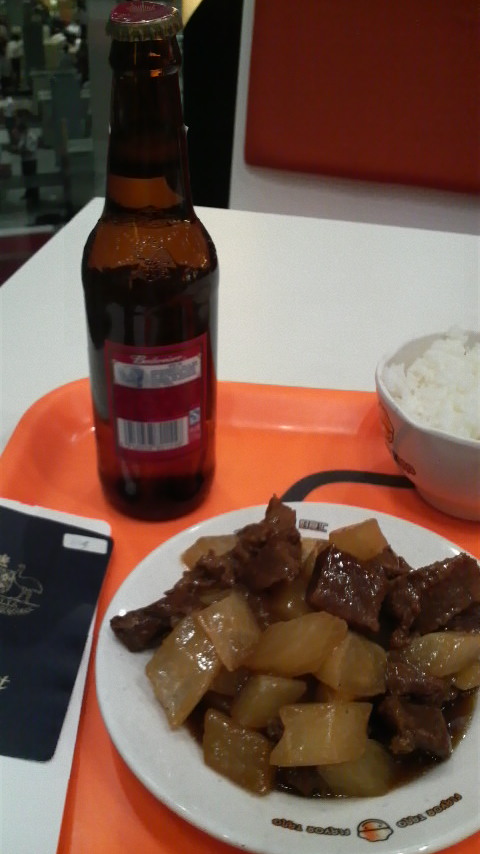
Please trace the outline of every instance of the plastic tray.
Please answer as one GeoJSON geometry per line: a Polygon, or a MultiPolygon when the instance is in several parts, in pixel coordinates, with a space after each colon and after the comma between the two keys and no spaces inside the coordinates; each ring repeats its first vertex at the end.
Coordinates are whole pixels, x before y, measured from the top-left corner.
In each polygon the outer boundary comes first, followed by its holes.
{"type": "MultiPolygon", "coordinates": [[[[310,500],[355,505],[389,513],[429,528],[480,557],[478,526],[446,516],[425,504],[396,469],[383,442],[374,393],[306,389],[227,383],[219,383],[217,469],[215,481],[207,501],[193,514],[169,523],[141,523],[122,516],[105,503],[97,478],[88,380],[81,380],[59,388],[37,402],[22,418],[3,454],[0,488],[4,497],[109,521],[116,544],[99,601],[97,627],[108,603],[121,582],[145,555],[173,534],[197,522],[220,513],[266,502],[273,493],[290,500],[310,500]]],[[[183,854],[186,850],[202,854],[226,854],[235,850],[186,823],[151,796],[120,759],[103,725],[97,703],[92,660],[87,677],[83,708],[65,810],[58,854],[115,854],[137,850],[145,854],[183,854]]],[[[480,833],[447,850],[458,854],[476,854],[480,847],[480,833]]]]}

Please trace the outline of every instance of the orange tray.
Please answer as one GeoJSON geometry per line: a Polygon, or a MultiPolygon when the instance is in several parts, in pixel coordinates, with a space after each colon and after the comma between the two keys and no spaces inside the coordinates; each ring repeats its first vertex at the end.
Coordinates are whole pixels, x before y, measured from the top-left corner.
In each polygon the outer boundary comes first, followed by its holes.
{"type": "MultiPolygon", "coordinates": [[[[201,508],[183,519],[166,523],[141,523],[122,516],[105,503],[97,478],[88,380],[80,380],[55,390],[34,404],[21,420],[3,454],[0,491],[4,497],[109,521],[115,546],[99,602],[93,649],[94,654],[99,623],[113,594],[136,564],[161,542],[190,525],[220,513],[266,502],[273,493],[286,498],[354,505],[388,513],[427,527],[480,557],[478,526],[442,514],[425,504],[397,471],[383,442],[374,393],[301,389],[220,382],[216,477],[210,495],[201,508]]],[[[102,722],[96,697],[92,656],[88,672],[79,730],[57,854],[122,854],[136,850],[146,854],[227,854],[235,849],[195,829],[156,800],[134,776],[117,753],[102,722]]],[[[476,854],[480,849],[480,832],[447,850],[456,854],[476,854]]]]}

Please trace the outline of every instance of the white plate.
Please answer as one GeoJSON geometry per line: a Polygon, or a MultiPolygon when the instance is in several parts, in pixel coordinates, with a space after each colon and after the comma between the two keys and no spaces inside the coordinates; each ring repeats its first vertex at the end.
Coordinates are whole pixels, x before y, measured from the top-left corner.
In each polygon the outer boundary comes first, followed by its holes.
{"type": "MultiPolygon", "coordinates": [[[[115,637],[109,625],[110,618],[121,611],[149,604],[175,583],[182,571],[180,554],[201,535],[224,534],[263,517],[265,506],[227,513],[197,525],[167,541],[144,559],[124,582],[108,608],[100,631],[96,661],[97,692],[103,719],[116,748],[138,779],[161,801],[187,821],[223,841],[258,854],[310,854],[357,854],[375,840],[383,854],[434,852],[467,837],[480,828],[479,796],[480,786],[480,709],[478,705],[468,732],[448,761],[437,765],[420,778],[385,796],[366,799],[308,800],[277,791],[264,797],[252,796],[204,766],[200,748],[186,729],[171,731],[144,673],[144,666],[151,653],[130,653],[115,637]],[[373,826],[384,828],[374,833],[373,826]]],[[[301,530],[305,519],[319,523],[324,531],[376,515],[391,546],[416,568],[459,553],[458,547],[428,530],[387,515],[353,507],[315,503],[292,503],[301,530]]]]}

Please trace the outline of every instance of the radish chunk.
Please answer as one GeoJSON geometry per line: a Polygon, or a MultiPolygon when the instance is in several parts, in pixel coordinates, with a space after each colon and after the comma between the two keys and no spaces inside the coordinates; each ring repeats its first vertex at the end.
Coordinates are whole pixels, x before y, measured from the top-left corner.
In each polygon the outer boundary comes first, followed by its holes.
{"type": "Polygon", "coordinates": [[[384,549],[388,548],[388,542],[382,533],[377,519],[371,518],[358,523],[331,531],[329,535],[329,541],[337,548],[348,553],[360,561],[365,561],[373,558],[380,554],[384,549]]]}
{"type": "Polygon", "coordinates": [[[199,612],[197,616],[198,621],[214,646],[219,657],[226,668],[231,671],[237,669],[252,651],[260,638],[261,631],[251,610],[245,598],[238,592],[234,591],[218,601],[199,612]]]}
{"type": "Polygon", "coordinates": [[[251,792],[260,795],[266,794],[273,788],[273,769],[269,761],[272,746],[268,739],[259,733],[244,728],[235,723],[227,716],[211,708],[205,715],[204,724],[203,749],[205,763],[212,769],[251,792]]]}
{"type": "Polygon", "coordinates": [[[228,670],[236,670],[253,650],[260,637],[261,631],[246,599],[238,591],[234,591],[223,598],[200,611],[197,616],[198,622],[213,644],[221,661],[228,670]]]}
{"type": "Polygon", "coordinates": [[[146,665],[146,673],[152,685],[155,695],[163,707],[170,725],[174,728],[181,725],[208,689],[221,668],[221,662],[213,645],[192,614],[179,622],[175,628],[165,639],[146,665]]]}
{"type": "Polygon", "coordinates": [[[414,639],[409,645],[402,650],[402,658],[408,663],[417,667],[424,673],[428,675],[442,677],[456,674],[480,659],[480,634],[470,634],[452,631],[430,633],[414,639]]]}
{"type": "Polygon", "coordinates": [[[253,675],[244,686],[232,704],[231,713],[232,718],[241,725],[255,729],[266,727],[274,718],[278,717],[279,709],[283,706],[294,703],[300,699],[306,690],[306,683],[300,680],[277,676],[261,675],[253,675]]]}
{"type": "Polygon", "coordinates": [[[280,717],[285,729],[280,740],[272,751],[270,759],[272,764],[280,766],[299,766],[322,765],[353,761],[361,757],[366,749],[367,735],[367,726],[372,708],[371,703],[359,702],[342,702],[338,703],[309,703],[284,706],[280,711],[280,717]]]}
{"type": "Polygon", "coordinates": [[[311,612],[312,610],[306,602],[306,579],[300,576],[289,582],[279,582],[275,587],[268,599],[268,610],[276,620],[289,620],[311,612]]]}
{"type": "Polygon", "coordinates": [[[268,626],[262,634],[254,651],[244,664],[253,671],[293,677],[308,673],[315,673],[337,645],[347,634],[347,625],[345,621],[325,612],[312,612],[287,621],[278,622],[268,626]]]}
{"type": "Polygon", "coordinates": [[[353,761],[318,767],[318,771],[327,784],[331,793],[338,796],[359,797],[372,797],[384,794],[391,789],[395,778],[396,766],[393,758],[386,749],[379,742],[369,739],[366,744],[366,748],[361,757],[353,761]]]}
{"type": "Polygon", "coordinates": [[[371,697],[385,693],[385,678],[387,658],[385,650],[379,645],[349,630],[344,640],[335,648],[316,674],[319,680],[332,688],[342,691],[352,697],[371,697]]]}
{"type": "Polygon", "coordinates": [[[454,683],[457,688],[463,691],[471,690],[480,686],[480,659],[467,666],[457,673],[454,678],[454,683]]]}

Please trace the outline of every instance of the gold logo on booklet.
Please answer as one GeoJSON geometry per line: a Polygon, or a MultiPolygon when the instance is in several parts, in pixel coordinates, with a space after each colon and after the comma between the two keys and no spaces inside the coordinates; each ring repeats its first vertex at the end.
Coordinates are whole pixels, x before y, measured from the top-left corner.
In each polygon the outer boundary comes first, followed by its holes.
{"type": "Polygon", "coordinates": [[[39,603],[35,601],[35,596],[40,596],[43,592],[43,586],[39,580],[33,577],[24,575],[25,564],[18,564],[16,569],[10,569],[10,557],[4,553],[0,558],[0,614],[11,616],[20,616],[29,614],[39,607],[39,603]]]}

